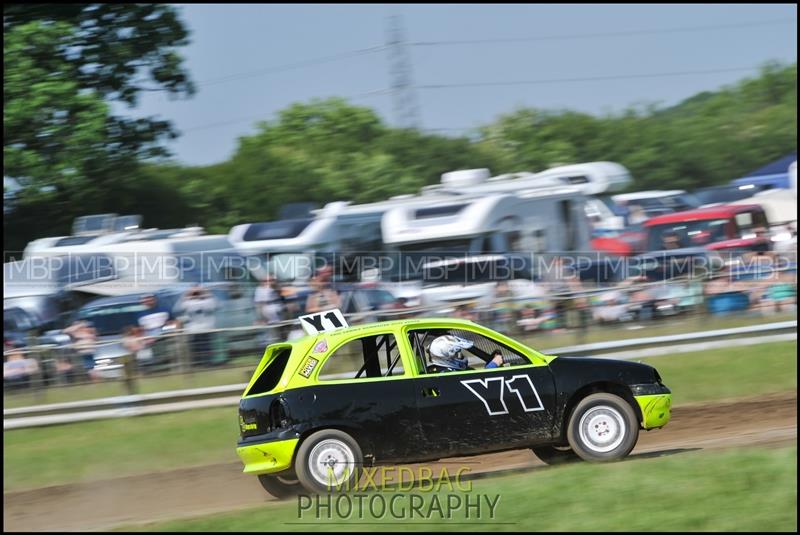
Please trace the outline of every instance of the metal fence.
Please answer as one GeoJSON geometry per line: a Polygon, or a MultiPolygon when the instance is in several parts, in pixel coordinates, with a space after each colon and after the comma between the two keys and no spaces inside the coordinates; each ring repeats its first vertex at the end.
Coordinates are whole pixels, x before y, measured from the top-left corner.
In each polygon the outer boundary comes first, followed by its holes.
{"type": "MultiPolygon", "coordinates": [[[[678,279],[665,282],[625,284],[609,287],[577,287],[551,286],[539,297],[516,298],[510,295],[498,295],[486,305],[469,300],[412,308],[375,310],[346,316],[351,324],[423,316],[443,316],[469,319],[514,336],[534,335],[553,332],[573,332],[577,343],[582,343],[590,329],[601,325],[610,326],[634,323],[643,328],[670,317],[692,315],[701,318],[721,313],[768,314],[775,312],[796,312],[796,271],[785,270],[745,279],[725,272],[707,280],[678,279]]],[[[252,370],[267,344],[303,335],[298,320],[292,319],[265,325],[257,325],[194,332],[179,328],[155,337],[120,338],[87,344],[30,344],[25,347],[7,348],[4,352],[4,394],[33,393],[44,401],[48,392],[61,387],[116,381],[122,386],[121,393],[138,394],[140,379],[223,369],[242,369],[242,376],[227,383],[245,379],[245,372],[252,370]]]]}

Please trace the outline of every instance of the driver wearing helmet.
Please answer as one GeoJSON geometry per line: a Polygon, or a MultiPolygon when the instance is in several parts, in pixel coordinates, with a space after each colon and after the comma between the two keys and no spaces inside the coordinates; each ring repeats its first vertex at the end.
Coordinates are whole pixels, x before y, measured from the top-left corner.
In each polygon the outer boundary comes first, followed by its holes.
{"type": "MultiPolygon", "coordinates": [[[[462,356],[462,349],[468,349],[473,346],[473,342],[453,335],[442,335],[433,340],[428,348],[431,364],[428,369],[428,373],[438,373],[450,371],[461,371],[469,369],[466,357],[462,356]]],[[[487,363],[485,367],[489,369],[498,367],[503,365],[503,358],[499,349],[492,353],[492,360],[487,363]]]]}

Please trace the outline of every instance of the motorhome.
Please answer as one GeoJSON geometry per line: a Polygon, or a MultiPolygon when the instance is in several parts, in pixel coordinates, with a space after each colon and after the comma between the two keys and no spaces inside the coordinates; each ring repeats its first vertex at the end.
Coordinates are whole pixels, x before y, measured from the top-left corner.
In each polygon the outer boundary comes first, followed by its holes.
{"type": "Polygon", "coordinates": [[[388,210],[381,221],[383,241],[388,250],[467,254],[505,253],[511,251],[539,252],[552,251],[585,251],[588,246],[589,236],[588,222],[583,211],[584,198],[580,191],[571,187],[526,189],[513,193],[498,193],[431,198],[419,197],[416,201],[388,210]]]}
{"type": "Polygon", "coordinates": [[[393,257],[391,269],[384,277],[395,281],[420,280],[423,304],[465,297],[486,298],[486,292],[492,291],[497,280],[533,279],[539,276],[537,258],[588,251],[590,236],[589,224],[585,214],[583,193],[574,187],[541,187],[509,193],[491,193],[431,198],[419,197],[414,202],[388,210],[381,223],[384,245],[393,257]],[[486,268],[493,272],[487,279],[486,268]]]}
{"type": "Polygon", "coordinates": [[[119,216],[113,214],[100,214],[76,218],[73,224],[72,235],[43,238],[31,241],[24,250],[23,257],[38,268],[49,270],[53,280],[61,289],[70,290],[89,284],[117,279],[112,267],[114,260],[105,251],[106,247],[115,244],[125,244],[133,242],[151,242],[159,240],[195,237],[204,235],[204,230],[200,227],[191,227],[171,229],[140,228],[141,215],[119,216]]]}
{"type": "MultiPolygon", "coordinates": [[[[330,202],[321,209],[311,210],[306,216],[267,222],[243,224],[232,227],[227,238],[243,256],[260,262],[254,270],[257,275],[270,274],[283,281],[303,285],[309,280],[319,262],[343,261],[346,266],[349,259],[375,257],[383,251],[381,221],[385,212],[394,207],[406,204],[417,197],[413,195],[398,195],[386,201],[359,205],[352,205],[347,202],[330,202]]],[[[354,273],[353,278],[358,279],[362,273],[354,273]]],[[[337,275],[343,275],[342,270],[337,270],[337,275]]]]}
{"type": "Polygon", "coordinates": [[[441,184],[427,187],[427,191],[445,194],[463,194],[468,195],[507,192],[562,186],[571,186],[584,195],[584,208],[593,226],[593,232],[598,235],[616,232],[624,228],[624,218],[614,213],[605,197],[610,194],[628,187],[632,182],[631,175],[625,167],[615,162],[589,162],[555,167],[536,173],[525,172],[504,174],[491,177],[488,169],[479,169],[456,171],[443,174],[441,184]]]}
{"type": "Polygon", "coordinates": [[[73,221],[72,235],[41,238],[30,242],[23,252],[23,258],[54,256],[62,256],[94,251],[99,247],[110,244],[143,239],[151,240],[172,237],[199,236],[205,233],[201,227],[191,227],[171,229],[141,228],[140,224],[142,219],[140,215],[98,214],[78,217],[73,221]]]}
{"type": "Polygon", "coordinates": [[[584,195],[591,196],[606,194],[625,189],[632,183],[632,178],[628,170],[618,163],[601,161],[558,166],[533,174],[526,173],[520,174],[502,175],[489,179],[489,183],[496,183],[523,182],[523,187],[567,185],[573,186],[581,190],[584,195]]]}
{"type": "Polygon", "coordinates": [[[172,236],[162,237],[155,234],[148,236],[131,236],[126,240],[85,250],[82,254],[72,256],[62,269],[69,269],[76,273],[92,272],[103,275],[81,285],[80,290],[99,295],[117,295],[141,291],[153,291],[165,287],[179,285],[226,283],[239,287],[251,285],[245,260],[228,240],[226,235],[172,236]]]}

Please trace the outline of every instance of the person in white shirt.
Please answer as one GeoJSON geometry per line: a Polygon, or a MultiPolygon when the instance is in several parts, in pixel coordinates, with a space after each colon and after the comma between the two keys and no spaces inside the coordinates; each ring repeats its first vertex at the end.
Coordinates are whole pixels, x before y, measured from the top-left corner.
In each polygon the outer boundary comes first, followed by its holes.
{"type": "Polygon", "coordinates": [[[192,349],[194,363],[208,363],[211,359],[211,355],[214,333],[212,332],[216,326],[217,301],[208,290],[198,285],[189,290],[185,296],[181,298],[176,307],[176,313],[188,332],[191,333],[190,342],[192,349]]]}
{"type": "Polygon", "coordinates": [[[277,283],[273,277],[267,276],[256,289],[254,295],[254,299],[260,320],[269,325],[281,321],[283,310],[283,301],[277,283]]]}

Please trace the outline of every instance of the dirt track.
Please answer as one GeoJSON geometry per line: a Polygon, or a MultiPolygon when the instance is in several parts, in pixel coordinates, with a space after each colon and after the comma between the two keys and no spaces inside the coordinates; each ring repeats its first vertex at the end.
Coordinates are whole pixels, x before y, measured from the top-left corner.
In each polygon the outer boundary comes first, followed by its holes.
{"type": "MultiPolygon", "coordinates": [[[[106,529],[116,525],[193,516],[255,506],[271,501],[255,477],[242,474],[240,463],[228,463],[95,482],[73,484],[4,494],[4,530],[12,531],[61,530],[69,531],[106,529]]],[[[672,420],[663,430],[642,433],[633,455],[666,453],[687,450],[752,445],[770,445],[797,442],[796,415],[797,394],[792,392],[726,402],[680,406],[674,409],[672,420]]],[[[529,450],[519,450],[468,458],[471,474],[498,472],[543,465],[529,450]]]]}

